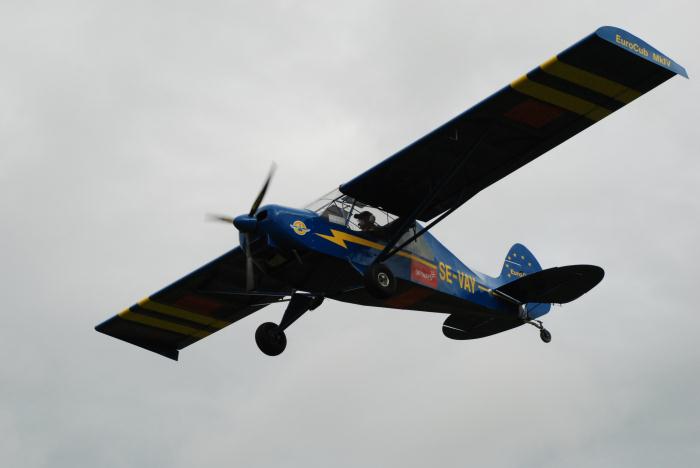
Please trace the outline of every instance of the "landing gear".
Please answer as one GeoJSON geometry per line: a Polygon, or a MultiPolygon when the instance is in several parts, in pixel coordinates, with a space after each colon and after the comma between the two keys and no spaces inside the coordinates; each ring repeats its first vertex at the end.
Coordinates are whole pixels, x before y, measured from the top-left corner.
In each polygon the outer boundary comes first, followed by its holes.
{"type": "Polygon", "coordinates": [[[551,334],[548,330],[544,328],[542,321],[538,320],[531,320],[526,323],[528,323],[534,326],[540,330],[540,336],[541,340],[545,343],[550,343],[552,338],[551,334]]]}
{"type": "Polygon", "coordinates": [[[550,343],[552,338],[551,334],[548,330],[544,328],[542,321],[534,319],[531,319],[528,313],[526,304],[520,304],[518,307],[518,317],[524,322],[534,326],[540,330],[540,336],[541,340],[545,343],[550,343]]]}
{"type": "Polygon", "coordinates": [[[309,306],[309,311],[312,311],[319,307],[323,302],[325,298],[323,297],[325,296],[315,296],[311,302],[309,306]]]}
{"type": "Polygon", "coordinates": [[[260,325],[256,331],[255,336],[256,344],[263,353],[269,356],[276,356],[282,353],[286,349],[287,340],[284,331],[289,326],[306,312],[314,309],[320,305],[323,301],[323,296],[311,296],[307,295],[293,294],[290,300],[279,325],[271,322],[267,322],[260,325]]]}
{"type": "Polygon", "coordinates": [[[370,265],[364,276],[364,281],[367,291],[373,296],[379,299],[385,299],[393,295],[396,291],[396,280],[390,269],[384,264],[379,263],[370,265]]]}
{"type": "Polygon", "coordinates": [[[286,347],[287,340],[284,331],[276,324],[271,322],[267,322],[260,325],[257,329],[255,335],[256,344],[263,353],[269,356],[276,356],[282,353],[286,347]]]}
{"type": "Polygon", "coordinates": [[[543,328],[540,331],[540,337],[543,342],[548,343],[550,342],[552,338],[551,334],[547,329],[543,328]]]}

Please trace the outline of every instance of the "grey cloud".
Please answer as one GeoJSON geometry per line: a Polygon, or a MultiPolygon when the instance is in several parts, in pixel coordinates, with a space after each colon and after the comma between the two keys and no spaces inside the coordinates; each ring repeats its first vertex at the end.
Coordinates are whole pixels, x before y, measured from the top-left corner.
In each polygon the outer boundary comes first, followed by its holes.
{"type": "Polygon", "coordinates": [[[469,464],[496,466],[688,466],[697,458],[698,363],[695,275],[699,263],[698,87],[678,77],[482,193],[435,229],[436,235],[470,266],[493,274],[511,243],[525,242],[545,265],[586,262],[604,265],[607,279],[591,294],[546,316],[555,341],[542,346],[533,330],[519,329],[476,342],[452,342],[441,336],[441,316],[328,303],[290,328],[288,350],[277,360],[261,356],[251,338],[258,323],[279,318],[282,308],[270,307],[188,349],[177,364],[93,332],[93,325],[237,244],[235,232],[202,222],[205,212],[239,213],[248,207],[272,159],[280,166],[268,200],[300,206],[376,163],[605,23],[618,25],[650,41],[693,72],[699,69],[695,38],[697,8],[693,2],[673,2],[654,7],[628,2],[561,3],[422,2],[207,2],[6,2],[0,9],[0,213],[3,221],[0,244],[5,323],[0,338],[0,451],[7,466],[412,466],[469,464]]]}

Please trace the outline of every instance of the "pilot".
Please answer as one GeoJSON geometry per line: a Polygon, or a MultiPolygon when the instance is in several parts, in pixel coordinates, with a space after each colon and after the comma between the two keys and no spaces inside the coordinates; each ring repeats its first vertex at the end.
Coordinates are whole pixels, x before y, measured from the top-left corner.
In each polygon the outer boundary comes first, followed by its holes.
{"type": "Polygon", "coordinates": [[[367,232],[376,230],[377,226],[375,223],[375,216],[371,212],[367,211],[363,211],[353,216],[353,217],[358,220],[358,225],[361,231],[367,232]]]}

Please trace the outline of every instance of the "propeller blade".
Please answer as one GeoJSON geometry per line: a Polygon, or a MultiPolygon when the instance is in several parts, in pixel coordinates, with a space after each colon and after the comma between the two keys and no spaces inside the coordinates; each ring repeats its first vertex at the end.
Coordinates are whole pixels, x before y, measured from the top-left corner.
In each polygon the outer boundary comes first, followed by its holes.
{"type": "Polygon", "coordinates": [[[207,220],[212,221],[225,222],[231,224],[233,223],[233,218],[228,216],[222,215],[211,214],[207,214],[206,217],[207,220]]]}
{"type": "Polygon", "coordinates": [[[245,239],[246,273],[246,291],[250,291],[254,289],[254,267],[253,260],[250,249],[250,236],[247,234],[245,234],[245,239]]]}
{"type": "Polygon", "coordinates": [[[207,220],[223,222],[234,224],[244,236],[245,248],[245,259],[246,263],[245,268],[245,286],[247,291],[251,291],[255,288],[254,267],[254,261],[251,254],[250,245],[250,236],[248,232],[255,231],[256,221],[253,217],[261,204],[269,186],[272,178],[276,169],[276,165],[273,161],[262,188],[252,205],[248,218],[242,215],[238,217],[239,221],[238,226],[234,222],[234,218],[228,216],[211,214],[207,215],[207,220]]]}
{"type": "Polygon", "coordinates": [[[273,162],[269,171],[268,175],[262,188],[260,192],[254,202],[249,213],[249,216],[253,216],[259,207],[263,199],[276,169],[276,164],[273,162]]]}

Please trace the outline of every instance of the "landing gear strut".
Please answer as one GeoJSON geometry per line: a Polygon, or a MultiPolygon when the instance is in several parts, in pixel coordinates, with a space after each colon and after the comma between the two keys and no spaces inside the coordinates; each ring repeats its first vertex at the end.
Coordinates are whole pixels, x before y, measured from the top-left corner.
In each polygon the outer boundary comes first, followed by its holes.
{"type": "Polygon", "coordinates": [[[255,336],[256,344],[263,353],[269,356],[276,356],[282,353],[286,349],[287,340],[284,331],[289,326],[306,312],[314,309],[320,305],[324,298],[321,297],[293,294],[290,300],[279,325],[271,322],[267,322],[260,325],[256,331],[255,336]]]}
{"type": "Polygon", "coordinates": [[[527,312],[526,304],[521,304],[518,308],[518,312],[520,319],[529,324],[534,326],[540,330],[540,336],[541,340],[545,343],[550,343],[552,338],[551,334],[548,330],[544,328],[542,321],[533,319],[530,318],[527,312]]]}

